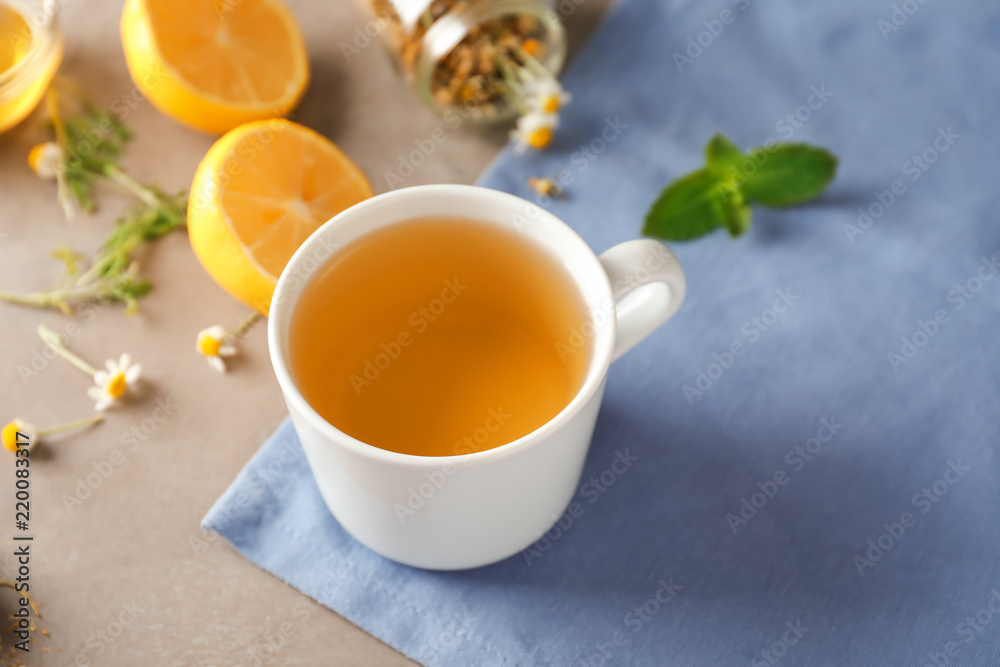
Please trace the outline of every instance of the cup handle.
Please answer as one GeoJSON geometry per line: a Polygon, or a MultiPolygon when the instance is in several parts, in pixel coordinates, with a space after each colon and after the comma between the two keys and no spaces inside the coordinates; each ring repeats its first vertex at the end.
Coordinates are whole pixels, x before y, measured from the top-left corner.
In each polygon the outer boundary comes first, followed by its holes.
{"type": "Polygon", "coordinates": [[[617,332],[612,362],[619,358],[674,315],[683,301],[686,290],[686,281],[680,264],[674,253],[665,245],[652,239],[639,239],[616,245],[600,255],[599,259],[612,285],[617,316],[617,332]]]}

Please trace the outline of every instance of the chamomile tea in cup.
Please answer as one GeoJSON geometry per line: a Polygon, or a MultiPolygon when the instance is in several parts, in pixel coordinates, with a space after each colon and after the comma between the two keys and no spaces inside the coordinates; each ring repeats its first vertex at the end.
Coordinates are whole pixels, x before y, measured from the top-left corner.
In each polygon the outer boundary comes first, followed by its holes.
{"type": "Polygon", "coordinates": [[[593,430],[609,364],[672,316],[684,298],[685,280],[674,254],[658,241],[638,240],[615,246],[598,257],[572,229],[552,215],[513,195],[473,186],[437,185],[396,190],[357,204],[322,226],[297,250],[278,282],[270,310],[269,337],[272,360],[295,426],[320,491],[331,512],[348,532],[374,551],[405,564],[437,570],[482,566],[519,552],[549,528],[566,508],[577,486],[593,430]]]}

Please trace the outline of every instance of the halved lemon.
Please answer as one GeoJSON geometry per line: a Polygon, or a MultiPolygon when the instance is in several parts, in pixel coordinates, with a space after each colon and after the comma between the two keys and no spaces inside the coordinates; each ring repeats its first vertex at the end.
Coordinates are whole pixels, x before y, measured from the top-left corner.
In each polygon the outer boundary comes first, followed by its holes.
{"type": "Polygon", "coordinates": [[[220,134],[249,121],[284,115],[296,106],[309,81],[309,68],[305,45],[295,18],[281,0],[127,0],[121,18],[121,34],[127,65],[133,81],[154,106],[173,119],[197,129],[220,134]]]}
{"type": "Polygon", "coordinates": [[[203,266],[219,285],[237,299],[267,315],[278,277],[292,255],[309,235],[330,218],[374,194],[361,170],[330,141],[310,129],[283,118],[244,124],[220,138],[208,152],[198,168],[191,188],[188,209],[188,230],[193,249],[203,266]]]}

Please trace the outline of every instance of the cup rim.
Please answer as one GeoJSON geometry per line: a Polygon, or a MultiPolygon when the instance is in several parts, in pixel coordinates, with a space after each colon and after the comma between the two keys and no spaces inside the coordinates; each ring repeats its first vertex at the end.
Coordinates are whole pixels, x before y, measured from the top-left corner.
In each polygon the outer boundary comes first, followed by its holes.
{"type": "MultiPolygon", "coordinates": [[[[544,224],[561,226],[572,237],[575,248],[560,247],[555,249],[557,253],[583,255],[591,262],[603,294],[597,296],[597,302],[612,304],[602,331],[592,337],[592,352],[583,384],[567,405],[543,425],[517,439],[499,446],[471,453],[434,456],[408,454],[381,448],[353,437],[337,428],[318,413],[303,396],[292,375],[285,353],[288,341],[280,323],[293,315],[302,292],[320,267],[330,260],[339,250],[335,251],[311,271],[303,271],[299,266],[333,229],[344,219],[364,214],[366,209],[390,200],[424,196],[446,197],[458,192],[489,199],[510,209],[513,204],[535,206],[525,199],[501,191],[472,185],[436,184],[407,187],[383,193],[358,203],[333,217],[315,230],[295,252],[277,281],[268,316],[268,344],[272,365],[285,399],[312,427],[329,439],[357,454],[385,462],[413,466],[439,467],[444,464],[476,464],[509,456],[545,440],[550,432],[562,427],[585,407],[602,386],[611,363],[615,341],[616,323],[612,285],[595,252],[570,226],[543,208],[536,207],[544,224]],[[297,289],[295,298],[283,298],[282,292],[297,289]]],[[[382,225],[378,228],[411,220],[416,216],[403,215],[396,221],[382,225]]],[[[588,308],[587,313],[594,324],[594,311],[588,308]]],[[[578,281],[574,279],[574,284],[583,293],[578,281]]]]}

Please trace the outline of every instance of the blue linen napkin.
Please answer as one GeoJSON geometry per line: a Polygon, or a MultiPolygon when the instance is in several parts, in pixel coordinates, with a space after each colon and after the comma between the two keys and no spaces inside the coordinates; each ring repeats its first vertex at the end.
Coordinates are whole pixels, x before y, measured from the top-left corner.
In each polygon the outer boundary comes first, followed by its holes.
{"type": "Polygon", "coordinates": [[[291,426],[286,422],[254,457],[204,520],[245,556],[425,665],[994,665],[1000,663],[1000,487],[995,449],[1000,442],[1000,219],[996,181],[1000,7],[971,0],[845,0],[837,3],[622,0],[564,78],[574,97],[551,150],[518,158],[505,151],[480,183],[534,199],[524,184],[527,176],[564,176],[567,196],[545,204],[599,251],[637,236],[645,210],[665,183],[702,164],[703,145],[720,130],[746,149],[770,139],[811,141],[831,148],[843,161],[830,193],[808,208],[756,210],[753,230],[736,241],[723,233],[674,247],[687,272],[690,296],[675,319],[613,366],[583,481],[569,513],[532,548],[497,565],[444,574],[403,567],[367,551],[347,535],[325,510],[291,426]]]}

